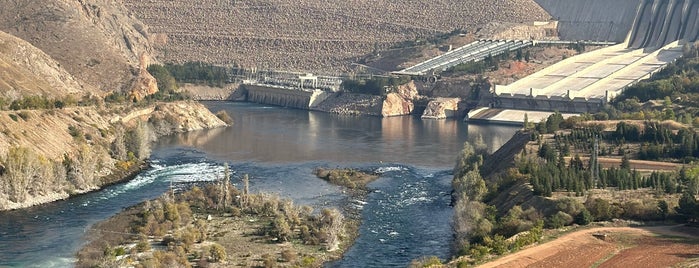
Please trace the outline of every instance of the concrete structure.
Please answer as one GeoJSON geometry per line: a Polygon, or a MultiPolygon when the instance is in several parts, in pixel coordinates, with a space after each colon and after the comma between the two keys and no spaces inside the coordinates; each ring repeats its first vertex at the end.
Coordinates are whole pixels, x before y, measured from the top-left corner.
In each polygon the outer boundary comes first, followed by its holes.
{"type": "Polygon", "coordinates": [[[558,20],[558,32],[561,40],[576,41],[581,40],[610,41],[618,43],[624,42],[633,25],[634,19],[640,0],[534,0],[551,15],[553,20],[558,20]]]}
{"type": "MultiPolygon", "coordinates": [[[[523,110],[501,109],[482,108],[470,111],[464,121],[475,122],[480,122],[504,124],[521,126],[523,123],[525,114],[526,114],[529,122],[537,123],[549,117],[553,112],[523,110]]],[[[571,113],[562,113],[563,118],[565,119],[575,115],[571,113]]]]}
{"type": "Polygon", "coordinates": [[[693,41],[699,39],[699,1],[695,0],[643,0],[639,6],[637,15],[631,33],[627,39],[630,47],[637,48],[655,48],[662,47],[676,40],[684,40],[693,41]]]}
{"type": "Polygon", "coordinates": [[[263,84],[244,84],[243,87],[247,93],[247,101],[252,102],[301,109],[310,109],[316,106],[334,93],[321,90],[299,90],[286,87],[263,84]]]}
{"type": "Polygon", "coordinates": [[[532,41],[510,40],[480,40],[466,45],[450,51],[442,55],[432,58],[400,71],[394,72],[395,74],[414,75],[426,75],[433,71],[442,71],[462,63],[471,62],[475,62],[483,60],[489,56],[495,56],[512,51],[533,45],[532,41]]]}
{"type": "Polygon", "coordinates": [[[315,107],[339,90],[342,80],[336,77],[316,76],[312,74],[305,74],[289,72],[278,72],[268,71],[257,73],[253,75],[254,79],[244,81],[242,86],[246,92],[246,100],[252,102],[302,109],[310,109],[315,107]]]}
{"type": "Polygon", "coordinates": [[[575,113],[597,112],[610,100],[621,93],[629,86],[642,80],[650,78],[653,74],[682,56],[682,45],[687,42],[693,42],[699,39],[699,0],[623,0],[613,1],[591,0],[586,1],[568,0],[537,0],[548,12],[560,19],[559,31],[563,39],[588,39],[612,41],[620,41],[621,33],[625,33],[623,43],[569,58],[525,78],[508,85],[497,85],[492,88],[493,100],[490,105],[493,109],[484,109],[470,115],[471,120],[483,120],[508,121],[507,117],[522,117],[523,110],[556,111],[575,113]],[[517,109],[521,111],[506,112],[502,109],[517,109]],[[603,27],[606,19],[609,24],[608,28],[603,27]]]}
{"type": "Polygon", "coordinates": [[[682,55],[681,47],[678,42],[673,42],[665,47],[648,53],[643,49],[626,48],[626,44],[612,46],[566,59],[525,78],[506,86],[500,85],[494,86],[493,93],[496,98],[493,106],[501,108],[518,108],[551,111],[555,110],[580,113],[587,112],[595,112],[608,101],[619,94],[628,86],[641,80],[646,79],[659,70],[682,55]]]}

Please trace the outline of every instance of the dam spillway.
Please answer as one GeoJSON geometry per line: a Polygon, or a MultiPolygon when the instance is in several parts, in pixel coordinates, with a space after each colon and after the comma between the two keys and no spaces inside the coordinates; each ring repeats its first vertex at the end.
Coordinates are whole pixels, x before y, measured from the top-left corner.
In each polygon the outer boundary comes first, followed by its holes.
{"type": "Polygon", "coordinates": [[[640,4],[634,25],[628,41],[629,47],[638,48],[657,48],[662,47],[676,40],[685,40],[691,42],[696,41],[699,34],[697,31],[699,23],[699,1],[693,0],[644,0],[640,4]]]}
{"type": "MultiPolygon", "coordinates": [[[[574,113],[597,112],[609,101],[631,85],[648,78],[683,55],[682,47],[685,43],[697,41],[699,25],[699,0],[643,0],[636,2],[630,26],[624,42],[619,44],[571,57],[508,85],[495,85],[492,92],[494,97],[491,105],[495,108],[569,112],[574,113]]],[[[623,2],[616,13],[630,13],[632,2],[623,2]]],[[[586,19],[602,19],[609,11],[599,11],[600,13],[586,19]]],[[[590,30],[584,22],[579,29],[590,30]]],[[[591,14],[595,11],[581,11],[581,14],[591,14]]],[[[625,24],[630,20],[626,17],[625,24]]]]}

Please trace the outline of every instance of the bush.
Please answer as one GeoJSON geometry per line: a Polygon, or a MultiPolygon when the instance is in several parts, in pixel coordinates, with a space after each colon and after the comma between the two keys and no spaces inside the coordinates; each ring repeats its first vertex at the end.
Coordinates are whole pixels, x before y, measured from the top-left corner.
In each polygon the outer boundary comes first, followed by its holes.
{"type": "Polygon", "coordinates": [[[295,261],[297,256],[296,252],[290,249],[285,249],[287,250],[282,251],[281,255],[283,260],[286,262],[293,262],[295,261]]]}
{"type": "Polygon", "coordinates": [[[434,256],[426,256],[416,260],[414,260],[411,262],[409,267],[413,268],[430,267],[440,265],[442,264],[441,260],[438,257],[434,256]]]}
{"type": "Polygon", "coordinates": [[[19,117],[23,118],[22,119],[26,121],[30,118],[30,114],[29,113],[25,111],[22,111],[18,113],[19,117]]]}
{"type": "Polygon", "coordinates": [[[556,229],[559,228],[563,227],[572,223],[573,221],[573,217],[566,213],[561,211],[560,211],[555,214],[551,216],[548,222],[549,227],[556,229]]]}
{"type": "Polygon", "coordinates": [[[585,208],[584,208],[576,215],[575,219],[575,223],[581,225],[587,225],[593,221],[594,220],[590,212],[590,211],[585,208]]]}
{"type": "Polygon", "coordinates": [[[209,254],[210,254],[209,260],[212,262],[221,262],[226,260],[227,256],[225,248],[219,244],[215,243],[213,244],[212,244],[209,250],[209,254]]]}
{"type": "Polygon", "coordinates": [[[216,116],[225,123],[229,125],[233,124],[233,120],[230,116],[225,110],[222,110],[218,112],[217,111],[216,116]]]}
{"type": "Polygon", "coordinates": [[[266,268],[272,268],[276,266],[276,261],[274,257],[272,255],[268,254],[264,254],[262,257],[264,266],[266,268]]]}

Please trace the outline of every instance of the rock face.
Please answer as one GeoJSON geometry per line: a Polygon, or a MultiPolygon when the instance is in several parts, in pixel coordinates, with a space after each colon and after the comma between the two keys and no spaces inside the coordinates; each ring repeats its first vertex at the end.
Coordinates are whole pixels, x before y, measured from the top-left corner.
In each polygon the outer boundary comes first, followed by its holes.
{"type": "Polygon", "coordinates": [[[225,100],[236,101],[245,101],[245,97],[244,90],[242,90],[240,84],[229,84],[221,88],[202,85],[186,84],[179,89],[184,92],[185,92],[195,100],[202,100],[221,101],[225,100]]]}
{"type": "Polygon", "coordinates": [[[408,99],[403,98],[400,94],[396,93],[389,93],[383,102],[381,115],[384,117],[407,115],[411,114],[414,109],[414,105],[412,101],[408,99]]]}
{"type": "Polygon", "coordinates": [[[4,0],[0,6],[0,30],[25,40],[49,55],[71,74],[87,84],[102,91],[111,91],[116,90],[129,91],[139,73],[139,55],[144,54],[149,55],[152,51],[148,41],[147,27],[129,14],[121,1],[105,0],[4,0]]]}
{"type": "Polygon", "coordinates": [[[456,116],[458,109],[459,98],[438,98],[429,102],[426,109],[421,117],[423,119],[441,119],[452,118],[456,116]]]}
{"type": "Polygon", "coordinates": [[[174,133],[182,133],[197,130],[217,128],[226,126],[226,124],[217,117],[212,114],[204,105],[196,102],[178,102],[176,103],[165,103],[157,105],[152,113],[148,115],[147,121],[151,122],[156,130],[156,134],[160,136],[167,135],[174,133]]]}
{"type": "Polygon", "coordinates": [[[408,84],[402,85],[397,87],[394,93],[387,94],[384,100],[382,108],[382,116],[386,117],[391,116],[409,115],[413,113],[415,106],[413,102],[418,96],[418,91],[414,81],[410,81],[408,84]]]}
{"type": "Polygon", "coordinates": [[[383,97],[379,96],[348,93],[339,93],[327,98],[312,110],[315,110],[344,115],[358,115],[381,116],[383,107],[383,97]]]}
{"type": "Polygon", "coordinates": [[[387,0],[365,1],[318,0],[302,1],[280,0],[225,1],[213,0],[194,1],[180,0],[124,0],[126,6],[150,27],[150,31],[158,36],[158,44],[168,52],[160,55],[163,60],[176,62],[201,60],[211,63],[225,64],[236,63],[248,68],[252,67],[289,70],[303,70],[323,73],[348,70],[354,58],[371,53],[377,49],[385,49],[401,42],[425,39],[440,33],[448,33],[456,29],[472,30],[494,21],[517,23],[548,20],[552,17],[532,0],[471,0],[467,2],[456,0],[424,1],[397,1],[387,0]]]}
{"type": "Polygon", "coordinates": [[[78,97],[91,93],[95,90],[91,86],[83,87],[80,82],[60,66],[60,64],[42,51],[25,41],[8,34],[0,31],[0,73],[4,74],[0,76],[0,97],[3,97],[11,101],[26,96],[31,96],[42,95],[49,98],[56,98],[71,95],[78,97]]]}
{"type": "Polygon", "coordinates": [[[410,115],[414,110],[414,105],[413,100],[419,97],[416,86],[412,81],[407,84],[399,86],[392,93],[382,96],[348,93],[339,93],[328,97],[316,107],[312,109],[315,110],[346,115],[364,115],[388,117],[393,116],[410,115]]]}
{"type": "Polygon", "coordinates": [[[147,67],[149,63],[146,55],[142,53],[139,66],[139,72],[130,90],[130,94],[131,99],[140,100],[149,95],[155,94],[158,90],[157,80],[147,71],[147,67]]]}

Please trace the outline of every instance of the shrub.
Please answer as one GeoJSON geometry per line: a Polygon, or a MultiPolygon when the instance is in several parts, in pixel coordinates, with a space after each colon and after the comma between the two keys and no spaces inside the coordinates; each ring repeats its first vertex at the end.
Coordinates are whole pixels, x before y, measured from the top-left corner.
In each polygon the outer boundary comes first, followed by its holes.
{"type": "Polygon", "coordinates": [[[566,213],[561,211],[560,211],[555,214],[551,216],[548,222],[548,224],[551,228],[555,228],[555,229],[563,227],[572,223],[573,221],[573,217],[566,213]]]}
{"type": "Polygon", "coordinates": [[[262,256],[264,267],[267,268],[272,268],[276,266],[276,261],[274,257],[270,254],[265,254],[262,256]]]}
{"type": "Polygon", "coordinates": [[[227,256],[225,248],[219,244],[215,243],[213,244],[212,244],[209,250],[210,257],[209,258],[211,262],[221,262],[226,260],[227,256]]]}
{"type": "Polygon", "coordinates": [[[9,116],[13,121],[17,122],[18,120],[18,119],[17,115],[13,114],[9,114],[9,116]]]}
{"type": "Polygon", "coordinates": [[[575,223],[581,225],[587,225],[593,221],[594,220],[589,210],[585,208],[584,208],[576,215],[575,219],[575,223]]]}
{"type": "Polygon", "coordinates": [[[217,111],[216,116],[225,123],[229,125],[233,124],[233,120],[230,116],[225,110],[222,110],[218,112],[217,111]]]}
{"type": "Polygon", "coordinates": [[[26,121],[27,120],[30,118],[30,114],[29,113],[25,111],[22,111],[18,113],[19,117],[20,117],[24,120],[26,121]]]}
{"type": "Polygon", "coordinates": [[[416,260],[414,260],[411,262],[409,267],[413,268],[426,267],[430,267],[443,264],[442,263],[441,261],[438,257],[434,256],[426,256],[416,260]]]}
{"type": "Polygon", "coordinates": [[[287,249],[281,252],[282,259],[286,262],[291,262],[295,261],[297,256],[296,252],[290,249],[287,249]]]}
{"type": "Polygon", "coordinates": [[[150,250],[151,248],[150,244],[147,239],[142,239],[137,243],[136,248],[136,250],[139,252],[144,252],[150,250]]]}

